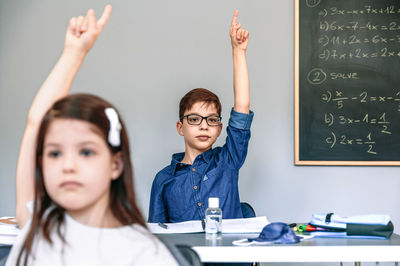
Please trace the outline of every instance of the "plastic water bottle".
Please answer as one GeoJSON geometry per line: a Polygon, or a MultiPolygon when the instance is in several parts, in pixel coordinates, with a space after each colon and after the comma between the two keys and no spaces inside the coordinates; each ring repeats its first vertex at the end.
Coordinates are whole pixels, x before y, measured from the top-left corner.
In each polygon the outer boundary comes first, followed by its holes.
{"type": "Polygon", "coordinates": [[[206,235],[206,239],[212,239],[219,238],[221,237],[222,225],[222,211],[219,207],[219,198],[209,198],[208,201],[208,208],[207,208],[205,213],[206,221],[205,229],[206,235]]]}

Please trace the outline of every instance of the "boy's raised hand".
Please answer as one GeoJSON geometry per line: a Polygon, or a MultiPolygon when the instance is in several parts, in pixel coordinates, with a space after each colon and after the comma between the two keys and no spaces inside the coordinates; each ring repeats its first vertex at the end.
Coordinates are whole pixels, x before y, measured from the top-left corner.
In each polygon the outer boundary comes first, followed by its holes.
{"type": "Polygon", "coordinates": [[[87,53],[91,48],[95,42],[97,38],[104,28],[108,21],[111,13],[112,9],[111,5],[107,5],[104,10],[102,16],[96,21],[95,13],[93,9],[89,9],[85,17],[81,16],[71,18],[67,29],[65,41],[65,50],[75,50],[79,52],[87,53]]]}
{"type": "Polygon", "coordinates": [[[238,48],[242,50],[246,50],[247,48],[249,37],[249,32],[246,30],[242,29],[241,24],[237,22],[239,11],[235,10],[232,20],[232,21],[230,29],[230,35],[232,47],[233,49],[238,48]]]}

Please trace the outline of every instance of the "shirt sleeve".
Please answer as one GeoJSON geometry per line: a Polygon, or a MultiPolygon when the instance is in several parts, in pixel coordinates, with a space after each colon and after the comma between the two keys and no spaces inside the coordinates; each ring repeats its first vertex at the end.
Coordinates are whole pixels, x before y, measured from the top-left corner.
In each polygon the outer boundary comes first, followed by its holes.
{"type": "Polygon", "coordinates": [[[158,178],[160,173],[158,174],[157,174],[154,180],[152,185],[150,202],[148,223],[149,222],[153,222],[151,223],[159,222],[163,222],[161,223],[167,222],[167,213],[165,205],[163,199],[162,190],[163,192],[163,186],[159,181],[160,178],[158,178]]]}
{"type": "Polygon", "coordinates": [[[254,112],[250,110],[250,112],[249,114],[241,113],[237,112],[232,108],[230,115],[229,124],[229,126],[239,129],[248,130],[250,130],[250,126],[251,126],[254,115],[254,112]]]}
{"type": "Polygon", "coordinates": [[[222,148],[225,154],[228,165],[237,170],[242,166],[245,160],[247,155],[248,145],[250,137],[250,126],[251,126],[254,114],[251,110],[249,114],[241,113],[237,112],[232,108],[228,126],[227,129],[227,137],[225,145],[222,148]]]}

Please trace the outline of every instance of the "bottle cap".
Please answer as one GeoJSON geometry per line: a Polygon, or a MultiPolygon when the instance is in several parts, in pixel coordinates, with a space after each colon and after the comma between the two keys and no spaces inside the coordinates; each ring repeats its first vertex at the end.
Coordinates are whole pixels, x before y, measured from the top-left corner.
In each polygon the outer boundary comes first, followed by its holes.
{"type": "Polygon", "coordinates": [[[219,198],[215,197],[210,197],[208,200],[208,207],[213,208],[219,208],[219,198]]]}

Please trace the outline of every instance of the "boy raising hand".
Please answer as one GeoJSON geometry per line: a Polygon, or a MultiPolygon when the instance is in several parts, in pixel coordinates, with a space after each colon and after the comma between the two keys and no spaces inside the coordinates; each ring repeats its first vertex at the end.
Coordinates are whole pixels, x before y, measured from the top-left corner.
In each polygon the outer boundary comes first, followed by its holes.
{"type": "Polygon", "coordinates": [[[227,136],[226,143],[221,147],[212,147],[222,130],[221,115],[221,104],[217,96],[209,90],[200,88],[189,91],[181,100],[179,106],[179,120],[176,125],[178,133],[184,137],[185,147],[185,152],[172,155],[171,163],[157,174],[153,182],[150,203],[149,222],[180,222],[190,220],[204,220],[209,197],[218,197],[223,214],[223,218],[242,218],[238,188],[239,170],[245,161],[250,137],[250,126],[254,115],[249,109],[250,102],[249,89],[249,82],[246,58],[246,53],[249,37],[248,31],[243,29],[237,21],[239,11],[235,11],[232,20],[230,31],[233,59],[234,76],[233,80],[234,94],[234,105],[227,128],[227,136]]]}

